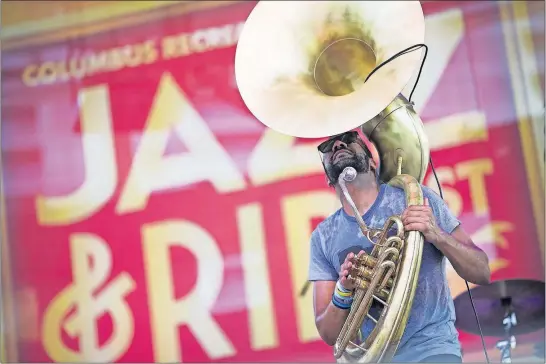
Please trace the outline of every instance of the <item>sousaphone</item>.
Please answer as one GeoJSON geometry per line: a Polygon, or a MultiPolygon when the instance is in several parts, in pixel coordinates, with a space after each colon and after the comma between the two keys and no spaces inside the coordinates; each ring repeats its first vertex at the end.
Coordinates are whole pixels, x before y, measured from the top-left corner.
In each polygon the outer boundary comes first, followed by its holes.
{"type": "MultiPolygon", "coordinates": [[[[377,149],[380,161],[380,179],[405,191],[407,205],[423,204],[422,183],[429,161],[429,148],[422,122],[409,101],[401,93],[419,67],[422,53],[415,51],[417,45],[423,46],[425,31],[423,12],[419,1],[260,1],[250,14],[240,35],[235,58],[236,81],[243,100],[250,111],[260,122],[280,133],[302,138],[322,138],[348,131],[359,127],[377,149]]],[[[348,166],[338,180],[346,200],[352,208],[362,231],[374,244],[372,252],[355,261],[349,277],[358,285],[349,315],[334,346],[334,354],[338,362],[381,362],[390,360],[395,354],[403,334],[412,305],[420,267],[424,239],[420,232],[405,231],[399,216],[391,216],[381,229],[368,228],[364,223],[344,184],[356,178],[356,171],[348,166]],[[364,320],[372,320],[376,326],[370,334],[359,341],[359,330],[364,320]],[[383,306],[380,317],[372,317],[368,312],[374,300],[383,306]],[[386,235],[391,226],[397,231],[394,235],[386,235]]]]}

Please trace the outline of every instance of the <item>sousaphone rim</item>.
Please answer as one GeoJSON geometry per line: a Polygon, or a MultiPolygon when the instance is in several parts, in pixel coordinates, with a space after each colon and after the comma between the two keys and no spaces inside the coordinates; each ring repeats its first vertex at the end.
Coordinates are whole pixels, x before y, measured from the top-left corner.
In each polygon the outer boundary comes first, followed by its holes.
{"type": "Polygon", "coordinates": [[[262,123],[278,132],[302,138],[320,138],[344,132],[358,127],[379,114],[404,88],[418,68],[422,51],[414,51],[399,57],[377,71],[362,88],[344,96],[326,96],[302,81],[300,76],[309,72],[309,58],[305,54],[305,50],[295,51],[298,47],[305,48],[305,36],[314,32],[319,20],[314,21],[309,17],[322,15],[323,21],[327,10],[325,3],[336,3],[338,7],[346,6],[365,19],[370,19],[369,33],[376,46],[383,51],[377,53],[377,64],[404,49],[424,42],[424,17],[419,1],[397,1],[381,2],[359,1],[318,2],[294,1],[289,2],[263,1],[257,4],[250,14],[242,30],[235,55],[235,77],[242,99],[251,113],[262,123]],[[290,41],[292,34],[301,34],[301,38],[290,41]],[[284,57],[274,58],[275,54],[288,54],[284,57]],[[281,49],[294,51],[283,53],[281,49]],[[278,80],[291,80],[283,83],[278,80]],[[300,17],[296,14],[305,14],[300,17]]]}

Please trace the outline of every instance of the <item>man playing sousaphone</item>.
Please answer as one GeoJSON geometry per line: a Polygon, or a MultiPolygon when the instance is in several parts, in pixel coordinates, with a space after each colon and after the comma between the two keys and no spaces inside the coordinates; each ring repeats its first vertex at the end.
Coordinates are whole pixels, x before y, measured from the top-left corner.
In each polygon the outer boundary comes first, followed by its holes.
{"type": "MultiPolygon", "coordinates": [[[[393,215],[400,215],[405,229],[422,232],[425,241],[420,271],[413,304],[407,324],[393,361],[404,362],[462,362],[460,345],[454,324],[455,312],[446,276],[446,258],[451,263],[455,270],[463,279],[476,284],[487,284],[491,278],[486,254],[474,244],[461,225],[460,221],[453,215],[443,200],[429,188],[421,186],[426,204],[407,207],[403,190],[379,182],[376,165],[369,150],[363,140],[355,130],[329,138],[318,146],[329,185],[335,189],[342,203],[342,207],[318,225],[312,234],[311,241],[309,280],[314,282],[314,302],[316,325],[323,340],[330,345],[334,345],[351,307],[354,286],[348,279],[352,258],[363,251],[370,253],[373,245],[361,232],[352,210],[344,198],[338,182],[341,173],[347,167],[354,167],[358,176],[346,187],[366,225],[371,228],[381,229],[387,218],[393,215]]],[[[373,320],[364,320],[361,330],[362,338],[366,338],[374,327],[373,320]]],[[[372,306],[369,313],[377,318],[377,307],[372,306]]]]}

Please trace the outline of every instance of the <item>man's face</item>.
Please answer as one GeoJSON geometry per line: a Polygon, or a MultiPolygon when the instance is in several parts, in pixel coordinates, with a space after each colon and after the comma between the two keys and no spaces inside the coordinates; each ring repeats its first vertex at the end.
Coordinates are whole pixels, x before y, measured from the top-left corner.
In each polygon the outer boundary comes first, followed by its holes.
{"type": "Polygon", "coordinates": [[[358,136],[356,132],[352,131],[331,138],[327,141],[318,146],[321,152],[325,170],[328,178],[332,183],[336,183],[344,168],[351,166],[359,173],[367,173],[370,168],[370,158],[362,140],[358,136]]]}

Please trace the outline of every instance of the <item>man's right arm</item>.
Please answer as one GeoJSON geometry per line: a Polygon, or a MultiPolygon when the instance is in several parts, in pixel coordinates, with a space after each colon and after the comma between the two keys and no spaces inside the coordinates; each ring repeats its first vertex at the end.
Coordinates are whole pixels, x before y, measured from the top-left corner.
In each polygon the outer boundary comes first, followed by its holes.
{"type": "Polygon", "coordinates": [[[312,234],[311,241],[310,261],[309,274],[309,280],[313,282],[313,296],[315,319],[317,329],[322,339],[330,346],[334,345],[346,319],[349,313],[349,309],[343,309],[336,306],[332,301],[332,297],[336,288],[337,281],[341,277],[340,283],[348,289],[352,289],[348,283],[346,277],[348,273],[348,261],[353,255],[351,252],[341,267],[341,272],[337,272],[330,261],[326,257],[324,250],[325,244],[321,241],[320,234],[316,229],[312,234]]]}
{"type": "Polygon", "coordinates": [[[334,345],[346,319],[349,313],[349,309],[341,309],[335,306],[332,302],[332,296],[334,292],[336,284],[336,281],[316,281],[314,284],[314,290],[313,295],[316,327],[321,337],[328,345],[332,346],[334,345]]]}

